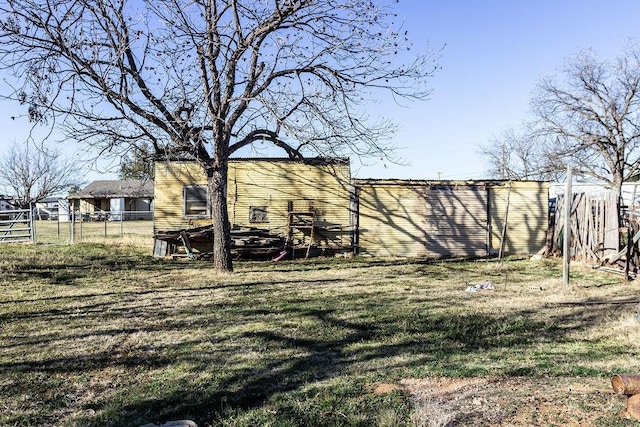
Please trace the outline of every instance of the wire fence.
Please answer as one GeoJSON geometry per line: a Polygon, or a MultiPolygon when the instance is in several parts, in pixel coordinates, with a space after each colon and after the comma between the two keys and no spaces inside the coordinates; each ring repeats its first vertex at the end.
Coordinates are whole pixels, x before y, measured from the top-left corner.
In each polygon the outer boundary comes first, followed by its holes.
{"type": "Polygon", "coordinates": [[[116,244],[149,245],[151,248],[153,241],[153,213],[149,211],[129,211],[113,213],[89,213],[77,211],[66,215],[52,216],[48,219],[34,220],[34,240],[39,243],[46,243],[69,244],[84,242],[92,242],[116,244]]]}

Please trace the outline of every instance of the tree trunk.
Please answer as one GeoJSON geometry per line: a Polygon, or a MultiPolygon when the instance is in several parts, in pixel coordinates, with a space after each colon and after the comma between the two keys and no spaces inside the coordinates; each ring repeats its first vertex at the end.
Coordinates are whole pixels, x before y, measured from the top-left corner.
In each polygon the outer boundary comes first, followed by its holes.
{"type": "Polygon", "coordinates": [[[208,170],[208,177],[209,191],[211,195],[212,222],[213,236],[213,258],[214,268],[218,271],[225,272],[229,272],[233,271],[231,252],[231,245],[230,226],[227,205],[227,186],[228,164],[222,161],[223,164],[217,167],[213,167],[208,170]]]}
{"type": "Polygon", "coordinates": [[[616,193],[618,198],[619,203],[621,201],[622,193],[622,187],[624,180],[624,176],[620,173],[615,173],[611,183],[612,191],[616,193]]]}

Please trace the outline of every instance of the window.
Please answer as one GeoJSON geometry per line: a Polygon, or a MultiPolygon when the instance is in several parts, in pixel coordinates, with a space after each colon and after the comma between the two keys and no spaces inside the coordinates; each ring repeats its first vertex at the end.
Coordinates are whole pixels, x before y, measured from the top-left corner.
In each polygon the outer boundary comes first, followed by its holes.
{"type": "Polygon", "coordinates": [[[206,186],[184,186],[184,215],[187,217],[209,217],[209,203],[208,190],[206,186]]]}
{"type": "Polygon", "coordinates": [[[263,223],[268,222],[267,207],[265,206],[250,206],[249,219],[249,223],[263,223]]]}

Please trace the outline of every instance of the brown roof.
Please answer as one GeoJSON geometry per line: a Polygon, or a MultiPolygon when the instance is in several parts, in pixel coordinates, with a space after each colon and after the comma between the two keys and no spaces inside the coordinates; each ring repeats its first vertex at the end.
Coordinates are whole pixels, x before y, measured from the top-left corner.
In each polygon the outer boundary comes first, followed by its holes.
{"type": "Polygon", "coordinates": [[[153,198],[154,192],[154,188],[153,181],[149,180],[136,180],[131,179],[127,180],[98,180],[91,183],[77,193],[68,196],[68,199],[92,199],[115,198],[153,198]]]}

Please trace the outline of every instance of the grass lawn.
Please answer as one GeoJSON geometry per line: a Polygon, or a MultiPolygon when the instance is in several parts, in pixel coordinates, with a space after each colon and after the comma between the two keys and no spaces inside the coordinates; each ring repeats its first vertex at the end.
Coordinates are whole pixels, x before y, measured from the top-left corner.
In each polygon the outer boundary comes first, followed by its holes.
{"type": "Polygon", "coordinates": [[[76,223],[41,220],[35,221],[36,241],[40,243],[60,243],[65,244],[71,242],[117,244],[132,244],[137,245],[144,244],[151,248],[153,244],[153,221],[149,220],[105,221],[85,221],[76,223]],[[73,230],[70,228],[74,225],[73,230]]]}
{"type": "Polygon", "coordinates": [[[572,265],[572,286],[563,288],[561,265],[557,260],[508,260],[504,262],[431,262],[353,259],[237,263],[235,274],[215,274],[206,262],[153,260],[150,247],[112,246],[94,243],[69,246],[43,245],[0,245],[0,426],[131,426],[191,418],[200,426],[578,426],[630,426],[638,424],[620,417],[626,398],[611,394],[610,377],[617,372],[640,373],[640,323],[634,319],[637,304],[619,302],[639,297],[639,283],[624,284],[621,277],[572,265]],[[496,289],[465,293],[467,286],[490,280],[496,289]]]}

